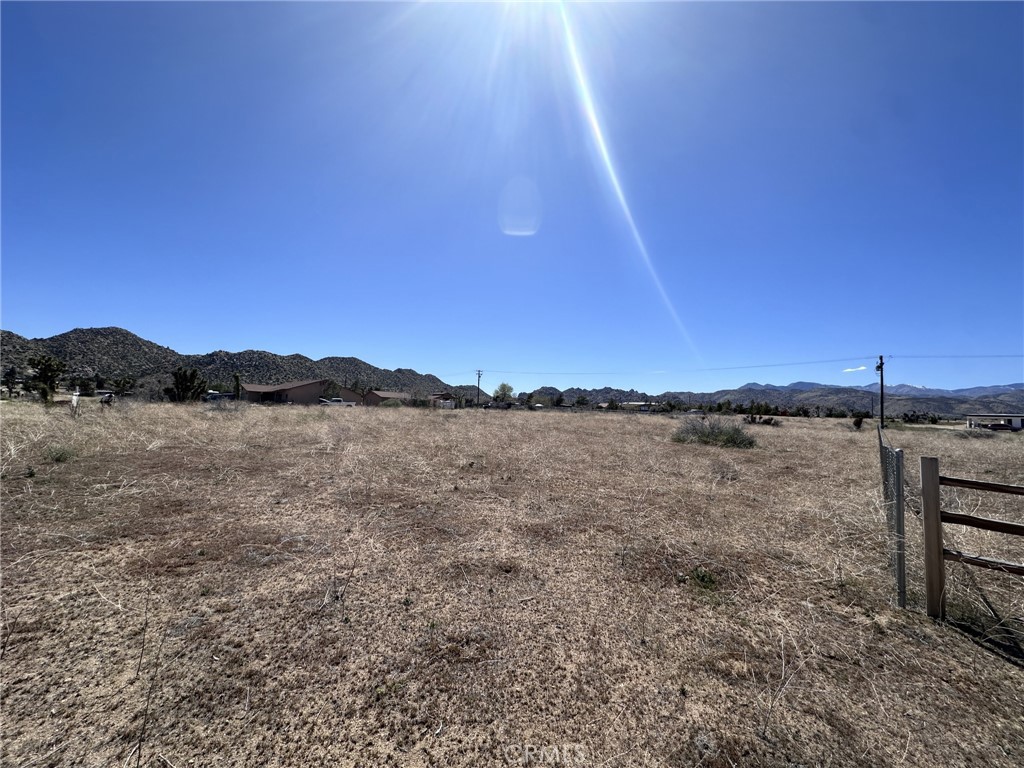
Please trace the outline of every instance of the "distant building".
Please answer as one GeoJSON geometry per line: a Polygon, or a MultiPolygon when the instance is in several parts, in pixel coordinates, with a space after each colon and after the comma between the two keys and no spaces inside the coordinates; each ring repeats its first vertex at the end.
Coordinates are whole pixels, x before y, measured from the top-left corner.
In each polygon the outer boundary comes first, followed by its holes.
{"type": "Polygon", "coordinates": [[[625,402],[620,404],[620,408],[623,410],[632,410],[642,412],[649,412],[659,404],[655,402],[648,401],[644,402],[625,402]]]}
{"type": "Polygon", "coordinates": [[[451,392],[441,392],[437,393],[431,393],[430,398],[429,397],[431,406],[446,409],[454,409],[456,406],[456,398],[451,392]]]}
{"type": "Polygon", "coordinates": [[[1024,429],[1024,414],[966,414],[968,428],[996,428],[994,429],[1006,428],[1014,430],[1019,430],[1024,429]]]}
{"type": "Polygon", "coordinates": [[[278,403],[317,404],[324,394],[329,383],[328,379],[289,382],[275,385],[241,384],[243,400],[252,403],[278,403]]]}
{"type": "Polygon", "coordinates": [[[408,393],[403,392],[385,391],[380,391],[374,390],[367,393],[363,398],[363,404],[369,406],[375,406],[379,405],[386,400],[398,400],[404,402],[412,398],[408,393]]]}

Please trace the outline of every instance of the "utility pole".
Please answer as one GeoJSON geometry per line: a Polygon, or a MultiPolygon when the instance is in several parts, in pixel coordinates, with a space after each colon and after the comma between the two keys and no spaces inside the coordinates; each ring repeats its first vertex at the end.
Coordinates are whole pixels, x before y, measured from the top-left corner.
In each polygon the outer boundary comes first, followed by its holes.
{"type": "Polygon", "coordinates": [[[884,358],[880,354],[878,363],[875,369],[878,373],[880,377],[880,390],[879,395],[880,409],[880,425],[883,430],[885,426],[884,421],[884,358]]]}
{"type": "Polygon", "coordinates": [[[477,392],[476,403],[479,407],[480,401],[480,382],[482,374],[482,370],[476,370],[477,376],[477,392]]]}

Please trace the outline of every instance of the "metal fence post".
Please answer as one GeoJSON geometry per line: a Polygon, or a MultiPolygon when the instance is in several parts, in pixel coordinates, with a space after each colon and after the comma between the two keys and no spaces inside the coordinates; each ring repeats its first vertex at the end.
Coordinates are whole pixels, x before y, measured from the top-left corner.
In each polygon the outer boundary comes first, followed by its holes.
{"type": "Polygon", "coordinates": [[[930,617],[941,619],[945,618],[945,579],[943,549],[943,539],[940,506],[940,488],[938,458],[921,456],[921,491],[923,506],[924,550],[927,612],[930,617]]]}
{"type": "Polygon", "coordinates": [[[906,587],[904,501],[904,454],[902,449],[898,449],[894,452],[896,457],[895,476],[895,516],[896,550],[896,574],[899,608],[906,608],[906,587]]]}
{"type": "Polygon", "coordinates": [[[893,449],[888,443],[879,427],[878,434],[880,463],[882,479],[882,488],[888,536],[889,564],[895,578],[898,602],[899,607],[906,608],[905,530],[904,515],[904,455],[902,449],[893,449]]]}

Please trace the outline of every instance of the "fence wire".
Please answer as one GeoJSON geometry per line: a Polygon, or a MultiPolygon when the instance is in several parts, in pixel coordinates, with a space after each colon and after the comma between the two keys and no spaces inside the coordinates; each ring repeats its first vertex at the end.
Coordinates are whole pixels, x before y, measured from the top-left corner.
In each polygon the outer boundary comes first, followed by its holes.
{"type": "Polygon", "coordinates": [[[905,526],[904,521],[905,504],[904,491],[904,458],[902,449],[894,449],[879,425],[878,434],[883,496],[888,533],[889,567],[895,581],[898,603],[901,608],[906,608],[905,526]]]}

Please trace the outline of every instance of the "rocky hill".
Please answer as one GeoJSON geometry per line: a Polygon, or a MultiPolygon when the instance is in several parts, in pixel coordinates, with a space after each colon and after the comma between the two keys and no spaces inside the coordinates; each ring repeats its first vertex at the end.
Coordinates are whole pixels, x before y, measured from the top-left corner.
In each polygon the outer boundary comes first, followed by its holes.
{"type": "Polygon", "coordinates": [[[70,375],[90,376],[98,373],[106,377],[131,376],[142,378],[172,371],[181,363],[183,356],[168,348],[157,345],[120,328],[94,328],[90,329],[77,329],[48,338],[28,339],[8,331],[0,331],[0,354],[5,368],[14,365],[19,371],[27,367],[27,359],[47,354],[64,362],[70,375]]]}
{"type": "Polygon", "coordinates": [[[140,396],[158,394],[169,383],[172,372],[178,367],[195,368],[212,384],[219,383],[230,386],[235,372],[247,383],[272,384],[311,379],[331,379],[343,385],[402,391],[415,395],[453,389],[435,376],[422,374],[410,369],[383,370],[354,357],[330,357],[316,360],[300,355],[283,356],[263,351],[249,350],[238,352],[217,351],[201,355],[182,355],[167,347],[162,347],[120,328],[74,329],[50,338],[29,339],[8,331],[0,331],[0,359],[5,370],[13,365],[19,372],[27,369],[30,358],[47,354],[64,362],[70,375],[91,377],[97,374],[108,379],[124,376],[136,377],[140,396]]]}

